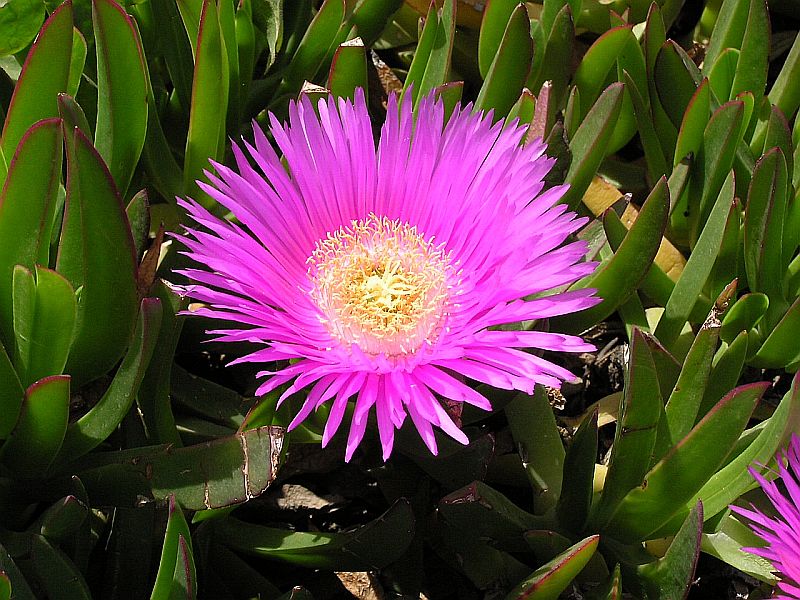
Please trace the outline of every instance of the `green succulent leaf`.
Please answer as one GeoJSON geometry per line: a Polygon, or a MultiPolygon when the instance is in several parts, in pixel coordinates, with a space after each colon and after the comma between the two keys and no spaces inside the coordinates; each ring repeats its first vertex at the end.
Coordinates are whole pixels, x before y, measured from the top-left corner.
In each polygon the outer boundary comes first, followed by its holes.
{"type": "Polygon", "coordinates": [[[27,130],[37,121],[59,116],[56,101],[58,93],[67,91],[73,40],[73,14],[71,1],[67,0],[57,8],[47,20],[28,54],[17,82],[6,114],[0,141],[0,150],[5,157],[12,157],[17,145],[27,130]]]}
{"type": "MultiPolygon", "coordinates": [[[[598,297],[602,298],[602,302],[590,308],[552,321],[559,330],[580,332],[607,317],[632,295],[650,270],[654,259],[658,251],[667,223],[669,212],[669,193],[666,180],[663,176],[656,184],[644,203],[638,216],[620,244],[612,258],[598,269],[594,274],[578,283],[577,286],[596,289],[598,297]]],[[[604,216],[604,224],[607,230],[619,225],[619,218],[610,209],[604,216]]]]}
{"type": "Polygon", "coordinates": [[[0,7],[0,56],[4,56],[17,53],[23,49],[31,42],[38,32],[44,18],[44,4],[38,0],[13,0],[0,7]]]}
{"type": "Polygon", "coordinates": [[[797,337],[800,333],[800,298],[798,298],[789,308],[768,335],[749,363],[753,366],[760,368],[780,368],[791,364],[800,358],[800,351],[797,347],[797,337]]]}
{"type": "Polygon", "coordinates": [[[158,299],[148,298],[142,300],[138,321],[131,344],[107,390],[92,408],[69,426],[66,433],[59,457],[59,463],[76,459],[100,444],[115,430],[132,406],[156,342],[162,315],[161,304],[158,299]]]}
{"type": "Polygon", "coordinates": [[[437,10],[436,5],[432,3],[412,62],[403,86],[404,92],[413,85],[412,97],[415,106],[420,98],[424,96],[433,89],[445,83],[449,72],[453,47],[455,31],[455,22],[456,0],[445,0],[441,9],[437,10]]]}
{"type": "Polygon", "coordinates": [[[691,585],[701,548],[701,538],[703,523],[703,504],[699,501],[689,514],[670,545],[665,555],[657,561],[641,566],[637,570],[639,578],[643,580],[648,593],[647,597],[655,599],[669,599],[685,597],[691,585]]]}
{"type": "Polygon", "coordinates": [[[361,88],[366,94],[367,86],[367,72],[366,53],[364,45],[360,38],[355,38],[340,45],[334,55],[328,79],[327,87],[334,96],[355,99],[356,88],[361,88]]]}
{"type": "Polygon", "coordinates": [[[124,196],[143,148],[147,129],[148,95],[149,79],[137,27],[133,19],[113,0],[92,0],[92,12],[97,60],[97,75],[98,101],[95,146],[107,165],[120,193],[124,196]]]}
{"type": "Polygon", "coordinates": [[[392,563],[400,557],[411,542],[414,534],[414,514],[407,499],[400,499],[376,520],[346,533],[300,532],[263,526],[244,522],[234,518],[225,518],[214,523],[214,539],[238,552],[313,568],[360,571],[377,569],[392,563]]]}
{"type": "Polygon", "coordinates": [[[697,153],[701,146],[703,138],[703,133],[710,117],[710,88],[708,79],[704,79],[702,83],[698,86],[690,100],[680,126],[675,152],[675,165],[688,155],[697,153]]]}
{"type": "Polygon", "coordinates": [[[562,489],[556,508],[559,522],[565,529],[576,532],[582,531],[589,516],[592,500],[595,464],[596,460],[598,439],[598,413],[596,409],[589,418],[585,418],[577,430],[567,451],[564,461],[564,473],[568,476],[563,479],[562,489]]]}
{"type": "Polygon", "coordinates": [[[527,578],[521,582],[506,596],[506,600],[556,600],[562,592],[582,570],[593,556],[599,543],[600,536],[593,535],[577,543],[555,558],[535,571],[527,578]]]}
{"type": "Polygon", "coordinates": [[[5,349],[0,344],[0,440],[5,439],[15,427],[23,400],[24,394],[24,389],[5,349]]]}
{"type": "Polygon", "coordinates": [[[631,339],[630,356],[623,393],[620,403],[619,414],[612,452],[602,494],[592,516],[593,526],[601,527],[610,520],[622,500],[630,490],[640,485],[651,463],[651,459],[657,436],[657,429],[663,408],[659,383],[652,354],[643,334],[638,328],[634,328],[631,339]]]}
{"type": "Polygon", "coordinates": [[[9,581],[13,592],[13,600],[35,600],[36,597],[31,590],[24,576],[11,557],[5,547],[0,544],[0,568],[9,581]]]}
{"type": "Polygon", "coordinates": [[[580,113],[588,118],[588,114],[600,94],[609,72],[628,43],[633,37],[630,26],[619,26],[608,30],[595,41],[585,54],[573,77],[573,84],[579,89],[581,102],[580,113]]]}
{"type": "Polygon", "coordinates": [[[89,455],[69,467],[70,472],[78,472],[94,502],[118,506],[136,506],[149,500],[163,500],[173,493],[180,505],[190,510],[200,510],[230,506],[260,495],[274,480],[283,439],[283,428],[265,426],[193,446],[175,449],[169,446],[158,446],[89,455]]]}
{"type": "Polygon", "coordinates": [[[748,527],[731,515],[726,515],[717,531],[713,533],[706,533],[702,535],[701,547],[702,551],[723,561],[741,571],[764,582],[774,585],[776,581],[771,563],[765,559],[743,550],[742,547],[756,547],[764,542],[748,527]]]}
{"type": "MultiPolygon", "coordinates": [[[[82,108],[73,97],[67,94],[58,94],[58,103],[59,115],[64,123],[64,129],[69,130],[79,128],[89,139],[92,135],[92,131],[85,114],[82,108]]],[[[59,155],[62,150],[59,143],[59,155]]]]}
{"type": "MultiPolygon", "coordinates": [[[[624,87],[623,83],[613,83],[601,94],[570,139],[569,146],[572,158],[565,180],[570,186],[561,200],[574,210],[579,204],[606,153],[606,147],[610,139],[621,110],[624,87]]],[[[568,126],[565,116],[565,127],[569,132],[575,124],[568,126]]],[[[580,95],[575,87],[576,98],[580,99],[580,95]]]]}
{"type": "Polygon", "coordinates": [[[77,95],[83,75],[88,49],[87,43],[83,35],[77,27],[73,27],[73,37],[72,54],[70,64],[67,87],[67,94],[73,98],[77,95]]]}
{"type": "Polygon", "coordinates": [[[84,133],[76,129],[66,134],[67,166],[66,204],[56,268],[76,289],[80,288],[76,332],[66,369],[73,376],[75,385],[80,385],[105,373],[118,361],[128,343],[135,321],[137,304],[135,250],[124,207],[107,167],[84,133]],[[106,242],[102,245],[95,242],[98,235],[106,242]]]}
{"type": "Polygon", "coordinates": [[[18,264],[13,274],[14,305],[13,316],[16,347],[14,355],[17,374],[25,388],[43,377],[61,374],[66,364],[72,342],[77,313],[77,304],[73,288],[64,277],[52,270],[37,266],[34,272],[18,264]]]}
{"type": "Polygon", "coordinates": [[[768,387],[768,382],[739,386],[721,400],[714,408],[645,475],[640,486],[632,489],[620,504],[606,530],[615,538],[624,542],[629,542],[647,539],[656,532],[687,504],[716,472],[727,457],[745,426],[757,402],[768,387]]]}
{"type": "Polygon", "coordinates": [[[499,46],[475,101],[475,108],[483,111],[494,110],[495,119],[507,115],[521,92],[529,74],[531,61],[533,57],[533,41],[530,34],[530,19],[524,4],[518,4],[511,14],[499,46]]]}
{"type": "Polygon", "coordinates": [[[91,595],[87,583],[75,565],[63,551],[49,543],[45,537],[35,534],[31,539],[31,557],[34,569],[41,584],[49,597],[64,598],[68,600],[91,600],[91,595]]]}
{"type": "MultiPolygon", "coordinates": [[[[229,86],[228,61],[221,33],[216,3],[211,0],[204,0],[200,21],[189,117],[189,129],[185,146],[183,190],[189,195],[210,205],[214,203],[197,187],[196,180],[203,178],[203,170],[207,168],[209,158],[220,161],[224,152],[225,142],[226,120],[220,116],[227,113],[229,86]]],[[[334,0],[328,0],[327,4],[334,4],[334,0]]]]}
{"type": "Polygon", "coordinates": [[[510,429],[534,492],[534,509],[537,514],[543,514],[555,505],[561,491],[565,452],[554,416],[543,387],[537,385],[532,396],[518,394],[504,409],[508,420],[510,429]]]}
{"type": "MultiPolygon", "coordinates": [[[[732,340],[726,348],[720,350],[715,357],[712,369],[700,407],[698,415],[702,417],[731,389],[736,386],[743,369],[748,350],[748,332],[740,331],[738,335],[732,340]]],[[[721,336],[724,329],[724,322],[721,332],[721,336]]]]}
{"type": "Polygon", "coordinates": [[[28,130],[20,141],[10,165],[7,177],[0,196],[0,331],[7,348],[13,348],[12,299],[12,276],[15,265],[21,265],[31,270],[36,264],[49,265],[51,232],[55,215],[56,200],[61,177],[62,149],[61,121],[57,119],[48,119],[39,122],[28,130]]]}
{"type": "Polygon", "coordinates": [[[26,390],[19,417],[14,429],[0,451],[3,463],[16,474],[25,478],[33,478],[40,477],[52,463],[62,443],[66,429],[69,413],[70,391],[70,377],[65,375],[55,375],[38,380],[26,390]]]}
{"type": "Polygon", "coordinates": [[[702,80],[699,72],[694,64],[680,47],[672,40],[666,40],[657,54],[653,68],[653,76],[659,100],[674,127],[680,127],[687,107],[695,93],[697,87],[702,80]]]}
{"type": "Polygon", "coordinates": [[[150,600],[174,599],[182,598],[193,599],[197,596],[197,580],[189,528],[181,509],[172,494],[168,499],[169,509],[166,529],[159,566],[150,600]]]}
{"type": "Polygon", "coordinates": [[[730,345],[741,332],[749,331],[757,326],[765,314],[769,305],[769,298],[764,294],[756,292],[742,295],[733,305],[725,316],[720,333],[721,338],[730,345]]]}
{"type": "MultiPolygon", "coordinates": [[[[150,4],[152,9],[155,32],[159,39],[166,41],[160,45],[171,81],[174,87],[178,102],[184,111],[188,111],[191,104],[191,99],[194,45],[197,38],[190,38],[180,16],[178,3],[171,0],[152,0],[150,4]]],[[[156,112],[151,104],[149,108],[150,120],[156,112]]]]}
{"type": "Polygon", "coordinates": [[[483,12],[478,44],[478,65],[481,77],[485,79],[494,60],[501,46],[503,38],[512,15],[519,7],[517,0],[495,0],[489,2],[483,12]]]}

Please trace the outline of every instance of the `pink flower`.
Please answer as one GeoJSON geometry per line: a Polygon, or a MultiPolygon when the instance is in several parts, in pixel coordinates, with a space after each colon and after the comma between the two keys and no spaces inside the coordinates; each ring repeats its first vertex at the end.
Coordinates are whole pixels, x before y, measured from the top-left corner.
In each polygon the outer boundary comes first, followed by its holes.
{"type": "Polygon", "coordinates": [[[780,577],[778,584],[779,594],[773,597],[783,600],[800,600],[800,437],[793,433],[790,445],[785,451],[778,454],[778,477],[774,480],[768,480],[752,467],[749,471],[760,485],[774,507],[777,514],[772,518],[754,507],[750,510],[734,506],[730,507],[734,512],[752,521],[752,530],[766,542],[766,547],[750,548],[743,548],[743,550],[764,558],[771,562],[780,577]]]}
{"type": "Polygon", "coordinates": [[[265,347],[233,362],[258,362],[270,366],[258,375],[269,378],[256,390],[259,396],[290,382],[280,399],[306,391],[305,401],[289,427],[295,427],[324,402],[332,402],[322,441],[324,447],[340,427],[348,400],[357,396],[345,454],[348,461],[363,437],[370,411],[375,408],[384,460],[391,454],[394,432],[409,415],[431,453],[437,453],[434,425],[462,443],[469,441],[441,406],[438,396],[490,410],[490,402],[463,379],[531,393],[536,383],[553,386],[575,378],[568,371],[529,352],[525,348],[581,352],[595,349],[577,337],[536,331],[491,329],[496,326],[567,314],[596,304],[592,289],[542,295],[592,273],[596,264],[583,261],[588,246],[581,240],[561,245],[586,222],[558,203],[567,186],[544,189],[543,179],[553,164],[540,140],[521,147],[525,128],[503,125],[464,106],[445,123],[443,105],[430,97],[422,100],[415,117],[410,106],[391,97],[377,148],[362,91],[353,102],[331,98],[318,104],[318,115],[308,98],[290,105],[290,122],[284,126],[271,116],[271,132],[289,168],[284,167],[262,131],[255,126],[255,147],[245,141],[233,148],[237,169],[214,163],[217,175],[208,173],[210,184],[198,184],[236,217],[238,224],[221,220],[191,200],[180,202],[199,227],[179,236],[192,258],[204,268],[181,271],[194,282],[185,292],[206,305],[197,314],[240,322],[242,328],[212,331],[223,341],[252,341],[265,347]]]}

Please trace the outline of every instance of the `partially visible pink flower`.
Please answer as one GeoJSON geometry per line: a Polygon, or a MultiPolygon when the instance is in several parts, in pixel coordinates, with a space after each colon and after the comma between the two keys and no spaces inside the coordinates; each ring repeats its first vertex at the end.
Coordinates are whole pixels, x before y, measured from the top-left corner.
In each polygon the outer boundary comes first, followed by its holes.
{"type": "Polygon", "coordinates": [[[734,506],[730,507],[734,512],[752,521],[752,530],[768,544],[764,547],[742,549],[763,558],[771,562],[779,577],[778,587],[779,591],[774,597],[783,600],[800,600],[800,437],[793,433],[789,447],[777,455],[778,469],[778,477],[769,481],[756,470],[751,468],[751,473],[773,505],[777,513],[775,517],[770,517],[754,507],[750,510],[734,506]]]}
{"type": "Polygon", "coordinates": [[[361,89],[353,102],[331,98],[314,108],[307,98],[291,103],[286,126],[271,117],[271,132],[284,158],[286,169],[261,130],[255,126],[255,144],[233,145],[236,169],[214,163],[216,174],[207,173],[210,183],[198,185],[236,217],[238,224],[221,220],[190,199],[180,203],[200,228],[188,228],[181,238],[191,258],[203,266],[181,272],[196,283],[185,289],[193,298],[208,305],[196,314],[239,322],[240,328],[214,331],[222,341],[250,341],[266,346],[236,361],[270,365],[258,375],[269,378],[256,390],[259,396],[290,382],[280,401],[306,390],[305,401],[289,427],[295,427],[323,403],[332,402],[322,441],[325,446],[342,423],[348,399],[357,396],[345,453],[348,461],[364,435],[369,414],[374,406],[385,460],[391,453],[395,431],[409,415],[431,453],[437,452],[433,426],[465,444],[468,440],[441,405],[439,397],[491,410],[490,402],[464,379],[531,393],[536,383],[555,387],[574,375],[526,349],[580,352],[595,349],[578,337],[535,331],[493,329],[497,326],[577,312],[598,302],[591,289],[543,295],[592,273],[596,264],[583,261],[588,246],[583,241],[563,242],[587,222],[558,203],[567,186],[544,189],[543,178],[556,161],[545,156],[542,140],[520,146],[526,129],[492,122],[492,118],[461,107],[445,122],[443,104],[428,96],[413,116],[410,103],[391,98],[377,145],[361,89]]]}

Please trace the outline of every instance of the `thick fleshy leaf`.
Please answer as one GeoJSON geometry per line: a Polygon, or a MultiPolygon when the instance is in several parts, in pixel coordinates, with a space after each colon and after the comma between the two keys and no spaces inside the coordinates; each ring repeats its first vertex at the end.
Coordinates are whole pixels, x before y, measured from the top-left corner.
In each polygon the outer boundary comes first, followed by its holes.
{"type": "Polygon", "coordinates": [[[70,281],[74,289],[82,288],[79,295],[76,333],[66,370],[74,379],[73,383],[77,386],[105,373],[118,361],[127,345],[135,322],[137,305],[135,251],[123,204],[106,166],[85,135],[79,129],[67,133],[67,195],[56,269],[70,281]]]}
{"type": "Polygon", "coordinates": [[[62,374],[67,361],[74,333],[77,313],[77,304],[74,290],[68,281],[55,271],[37,266],[34,273],[22,266],[16,266],[14,273],[14,303],[13,318],[16,349],[14,356],[15,367],[24,388],[44,377],[62,374]]]}
{"type": "Polygon", "coordinates": [[[609,30],[598,38],[586,52],[573,77],[573,84],[579,89],[581,103],[580,114],[588,120],[588,113],[600,94],[608,74],[618,57],[632,37],[631,26],[620,26],[609,30]]]}
{"type": "Polygon", "coordinates": [[[641,332],[635,328],[632,335],[629,362],[623,394],[620,403],[619,415],[612,452],[602,494],[592,516],[593,527],[601,527],[609,521],[628,492],[641,484],[650,465],[657,434],[657,428],[663,409],[660,390],[651,351],[641,332]]]}
{"type": "Polygon", "coordinates": [[[538,569],[518,585],[506,596],[506,600],[556,600],[562,592],[582,570],[593,556],[599,543],[600,536],[595,535],[587,538],[572,546],[561,554],[538,569]]]}
{"type": "Polygon", "coordinates": [[[61,177],[62,143],[61,123],[59,119],[48,119],[35,124],[22,138],[11,161],[7,177],[0,196],[0,332],[7,347],[11,347],[13,337],[12,314],[12,276],[14,267],[19,264],[33,270],[35,264],[49,265],[50,241],[54,218],[56,201],[61,177]]]}
{"type": "Polygon", "coordinates": [[[695,171],[690,182],[689,191],[689,218],[692,228],[692,241],[696,244],[701,233],[705,231],[715,198],[717,198],[734,163],[737,148],[741,141],[745,125],[745,103],[737,99],[722,105],[712,116],[705,129],[702,144],[695,163],[695,171]]]}
{"type": "Polygon", "coordinates": [[[142,300],[138,322],[131,344],[125,356],[107,390],[92,408],[68,427],[59,457],[61,463],[75,459],[102,443],[118,426],[132,405],[155,345],[161,319],[161,304],[158,299],[147,298],[142,300]]]}
{"type": "Polygon", "coordinates": [[[724,102],[732,98],[736,94],[732,94],[732,87],[740,55],[740,53],[737,49],[729,48],[723,51],[717,59],[708,76],[710,87],[717,99],[724,102]]]}
{"type": "Polygon", "coordinates": [[[18,80],[6,115],[0,140],[0,149],[6,158],[13,156],[16,146],[27,130],[37,121],[58,116],[57,95],[67,91],[73,36],[73,15],[71,0],[67,0],[57,8],[45,23],[36,40],[29,51],[18,80]]]}
{"type": "Polygon", "coordinates": [[[41,476],[53,461],[62,443],[67,426],[70,397],[70,376],[58,375],[41,379],[27,389],[17,424],[2,448],[2,462],[17,475],[27,478],[33,478],[41,476]]]}
{"type": "Polygon", "coordinates": [[[676,442],[683,438],[694,426],[709,378],[713,360],[719,340],[720,323],[719,312],[715,306],[695,338],[685,360],[678,380],[667,401],[665,408],[665,417],[671,440],[676,442]]]}
{"type": "Polygon", "coordinates": [[[398,11],[403,4],[403,0],[368,0],[357,4],[350,18],[350,22],[354,25],[359,35],[367,46],[372,46],[375,41],[381,34],[392,19],[393,14],[398,11]]]}
{"type": "Polygon", "coordinates": [[[769,305],[769,299],[765,294],[759,293],[749,293],[741,296],[729,310],[723,321],[720,333],[720,337],[726,342],[730,344],[742,332],[755,328],[759,323],[766,312],[769,305]]]}
{"type": "Polygon", "coordinates": [[[753,366],[760,368],[780,368],[791,364],[800,358],[800,349],[797,344],[800,334],[800,298],[798,298],[789,308],[772,330],[749,363],[753,366]]]}
{"type": "Polygon", "coordinates": [[[528,77],[534,50],[530,32],[530,19],[525,5],[519,4],[511,14],[501,41],[475,102],[475,108],[483,111],[494,110],[494,119],[506,116],[521,92],[528,77]]]}
{"type": "MultiPolygon", "coordinates": [[[[180,105],[184,110],[188,110],[191,105],[192,73],[193,69],[193,46],[195,39],[190,40],[187,31],[182,22],[177,3],[171,0],[152,0],[150,4],[153,12],[153,23],[157,37],[165,41],[160,46],[173,85],[180,105]]],[[[151,115],[156,112],[151,105],[150,110],[151,115]]]]}
{"type": "Polygon", "coordinates": [[[776,317],[786,309],[786,304],[783,294],[783,282],[788,264],[783,263],[783,235],[787,208],[788,176],[787,165],[782,151],[778,148],[773,148],[761,157],[756,164],[748,193],[748,199],[744,222],[744,264],[750,291],[765,293],[769,298],[769,305],[767,309],[767,325],[772,325],[777,321],[776,317]]]}
{"type": "Polygon", "coordinates": [[[667,175],[667,164],[658,135],[653,124],[650,107],[643,96],[642,91],[628,72],[624,70],[624,81],[632,102],[640,139],[642,144],[649,174],[652,180],[656,181],[661,177],[667,175]]]}
{"type": "Polygon", "coordinates": [[[48,597],[67,598],[71,600],[91,600],[91,595],[87,584],[79,570],[63,551],[49,543],[45,537],[38,535],[33,535],[31,539],[31,558],[34,569],[48,597]]]}
{"type": "Polygon", "coordinates": [[[228,71],[228,62],[220,29],[216,3],[211,0],[204,0],[200,21],[189,117],[189,129],[186,142],[184,162],[184,192],[196,199],[204,199],[208,203],[214,203],[197,187],[196,180],[203,178],[203,170],[207,168],[209,158],[221,161],[225,145],[226,120],[222,116],[227,114],[229,76],[228,71]]]}
{"type": "Polygon", "coordinates": [[[11,583],[14,595],[12,600],[35,600],[36,598],[26,581],[25,577],[14,562],[5,547],[0,544],[0,567],[11,583]]]}
{"type": "MultiPolygon", "coordinates": [[[[550,28],[543,54],[536,70],[532,69],[527,84],[532,89],[539,89],[548,81],[552,89],[551,94],[551,101],[554,106],[561,107],[563,101],[566,96],[570,73],[569,69],[562,68],[572,60],[575,41],[575,29],[572,10],[569,3],[565,3],[554,17],[553,23],[550,28]]],[[[537,54],[541,56],[541,46],[535,46],[535,59],[537,54]]],[[[548,2],[545,8],[545,12],[551,5],[558,5],[558,2],[548,2]]],[[[544,31],[549,30],[543,25],[544,31]]]]}
{"type": "Polygon", "coordinates": [[[72,53],[66,93],[73,98],[77,95],[82,78],[88,51],[88,46],[83,35],[77,27],[73,27],[73,38],[72,53]]]}
{"type": "Polygon", "coordinates": [[[0,56],[4,56],[14,54],[24,49],[34,38],[38,32],[44,18],[44,4],[37,0],[14,0],[0,7],[0,56]]]}
{"type": "Polygon", "coordinates": [[[554,416],[543,387],[537,386],[533,396],[519,394],[504,408],[512,435],[534,493],[534,509],[537,514],[543,514],[555,505],[561,491],[565,451],[554,416]]]}
{"type": "Polygon", "coordinates": [[[365,48],[362,39],[357,37],[340,45],[334,55],[328,79],[327,87],[334,96],[348,98],[354,101],[356,88],[360,88],[366,92],[367,88],[367,69],[365,48]]]}
{"type": "Polygon", "coordinates": [[[675,167],[687,154],[696,154],[702,143],[704,131],[710,116],[710,88],[707,78],[698,86],[689,102],[681,123],[675,153],[675,167]]]}
{"type": "Polygon", "coordinates": [[[173,493],[182,507],[191,510],[201,510],[238,504],[260,495],[275,478],[284,433],[282,428],[264,426],[203,444],[175,449],[168,445],[115,452],[92,454],[69,466],[70,472],[78,472],[94,502],[120,506],[136,506],[149,500],[163,500],[173,493]]]}
{"type": "Polygon", "coordinates": [[[415,103],[432,89],[446,83],[449,71],[454,39],[455,27],[456,0],[445,0],[441,9],[437,9],[435,3],[431,3],[422,33],[416,51],[403,87],[404,91],[413,85],[412,97],[415,103]]]}
{"type": "Polygon", "coordinates": [[[671,348],[678,337],[698,298],[713,267],[721,245],[727,221],[733,213],[734,181],[733,171],[731,172],[718,196],[707,222],[667,303],[664,311],[655,330],[655,335],[665,347],[671,348]]]}
{"type": "Polygon", "coordinates": [[[197,594],[197,579],[193,557],[192,544],[189,528],[181,508],[176,501],[174,496],[169,496],[169,512],[163,546],[158,570],[151,596],[151,600],[159,600],[163,598],[179,598],[194,599],[197,594]]]}
{"type": "Polygon", "coordinates": [[[700,82],[700,74],[696,67],[681,48],[672,40],[667,40],[662,46],[655,61],[653,75],[661,106],[675,127],[680,127],[687,107],[700,82]]]}
{"type": "Polygon", "coordinates": [[[48,508],[37,521],[40,534],[52,542],[61,543],[67,542],[76,532],[88,517],[89,513],[88,498],[81,499],[71,494],[61,499],[48,508]]]}
{"type": "Polygon", "coordinates": [[[745,426],[756,404],[768,387],[769,383],[758,383],[737,387],[725,397],[675,446],[647,473],[641,486],[634,489],[624,498],[607,529],[615,539],[625,542],[644,540],[656,532],[687,504],[716,472],[727,457],[745,426]]]}
{"type": "Polygon", "coordinates": [[[703,523],[703,506],[699,501],[687,517],[665,554],[661,559],[637,568],[639,578],[644,581],[644,585],[648,592],[647,598],[666,600],[685,598],[691,585],[701,548],[701,538],[703,523]]]}
{"type": "Polygon", "coordinates": [[[478,65],[481,77],[485,79],[500,47],[510,18],[520,4],[515,0],[489,0],[483,12],[478,44],[478,65]]]}
{"type": "Polygon", "coordinates": [[[354,571],[375,570],[392,563],[403,554],[414,536],[414,515],[409,502],[401,498],[376,520],[346,533],[300,532],[247,523],[233,518],[222,519],[214,523],[214,540],[240,552],[259,557],[264,557],[312,568],[354,571]]]}
{"type": "Polygon", "coordinates": [[[24,394],[24,389],[5,349],[0,344],[0,440],[5,439],[15,427],[23,400],[24,394]]]}
{"type": "Polygon", "coordinates": [[[715,358],[712,369],[698,413],[700,417],[704,416],[728,391],[734,387],[738,381],[743,369],[748,349],[748,332],[741,331],[724,350],[720,350],[715,358]]]}
{"type": "Polygon", "coordinates": [[[104,159],[121,194],[125,194],[142,150],[147,129],[147,101],[149,80],[136,24],[114,0],[92,0],[92,11],[97,57],[97,78],[98,98],[95,146],[104,159]]]}
{"type": "Polygon", "coordinates": [[[598,414],[596,409],[590,418],[585,419],[577,430],[567,451],[564,461],[564,473],[568,476],[564,479],[556,510],[560,525],[568,531],[578,532],[583,530],[589,515],[592,499],[595,465],[597,453],[598,435],[598,414]]]}
{"type": "Polygon", "coordinates": [[[87,137],[92,138],[92,131],[85,114],[82,108],[73,97],[67,94],[58,94],[58,102],[59,114],[64,123],[64,129],[68,131],[78,127],[87,137]]]}
{"type": "Polygon", "coordinates": [[[471,536],[476,536],[480,539],[491,539],[504,550],[513,551],[524,551],[527,546],[523,538],[523,533],[528,530],[543,529],[549,523],[549,519],[533,515],[522,510],[506,496],[482,482],[477,481],[446,496],[440,501],[438,511],[441,518],[458,531],[469,531],[471,536]]]}
{"type": "Polygon", "coordinates": [[[337,39],[343,27],[345,12],[345,0],[325,0],[305,32],[293,57],[284,73],[284,84],[286,91],[296,92],[305,79],[313,79],[315,74],[325,60],[345,38],[337,39]]]}
{"type": "Polygon", "coordinates": [[[570,187],[561,200],[573,209],[577,207],[604,157],[607,144],[611,137],[622,106],[624,85],[620,83],[613,83],[601,94],[570,139],[569,148],[573,155],[565,181],[570,187]]]}
{"type": "Polygon", "coordinates": [[[715,533],[706,533],[702,534],[701,547],[702,551],[721,560],[739,570],[753,577],[774,585],[776,581],[771,563],[765,559],[743,550],[742,547],[756,547],[764,542],[748,527],[731,515],[723,517],[722,524],[715,533]]]}
{"type": "MultiPolygon", "coordinates": [[[[601,321],[615,310],[632,295],[651,268],[654,259],[658,251],[668,220],[670,200],[666,179],[662,177],[657,183],[645,201],[638,216],[612,258],[589,277],[578,283],[581,288],[595,288],[602,302],[588,309],[553,320],[556,329],[575,332],[580,332],[601,321]]],[[[617,215],[610,210],[604,216],[604,223],[610,220],[618,220],[617,215]]]]}

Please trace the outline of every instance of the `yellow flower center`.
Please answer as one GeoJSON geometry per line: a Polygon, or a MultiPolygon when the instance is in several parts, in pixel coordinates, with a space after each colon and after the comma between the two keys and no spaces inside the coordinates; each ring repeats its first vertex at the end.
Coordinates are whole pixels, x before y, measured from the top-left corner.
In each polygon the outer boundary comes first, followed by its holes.
{"type": "Polygon", "coordinates": [[[415,352],[424,343],[436,340],[448,308],[448,276],[453,272],[448,257],[432,238],[426,239],[415,228],[401,221],[370,215],[367,219],[355,221],[320,240],[308,261],[313,286],[310,294],[322,312],[324,322],[333,336],[342,342],[357,345],[365,354],[393,356],[415,352]]]}

